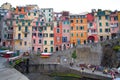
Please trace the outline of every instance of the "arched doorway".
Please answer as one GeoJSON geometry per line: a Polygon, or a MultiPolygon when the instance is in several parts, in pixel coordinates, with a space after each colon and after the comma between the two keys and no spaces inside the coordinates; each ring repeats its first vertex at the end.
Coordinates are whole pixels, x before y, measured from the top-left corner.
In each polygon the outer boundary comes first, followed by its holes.
{"type": "Polygon", "coordinates": [[[56,47],[56,51],[58,51],[58,47],[56,47]]]}
{"type": "Polygon", "coordinates": [[[63,50],[66,50],[66,45],[64,43],[63,50]]]}
{"type": "Polygon", "coordinates": [[[95,37],[93,36],[89,36],[88,38],[88,42],[91,43],[91,42],[94,43],[95,39],[95,37]]]}
{"type": "Polygon", "coordinates": [[[75,46],[75,42],[73,42],[73,48],[75,46]]]}

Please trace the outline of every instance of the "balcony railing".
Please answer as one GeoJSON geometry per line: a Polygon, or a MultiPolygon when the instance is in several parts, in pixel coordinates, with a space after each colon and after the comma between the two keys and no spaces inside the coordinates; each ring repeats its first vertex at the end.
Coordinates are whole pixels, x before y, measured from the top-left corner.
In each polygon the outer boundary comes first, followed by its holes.
{"type": "Polygon", "coordinates": [[[21,40],[23,39],[19,37],[15,37],[14,40],[21,40]]]}

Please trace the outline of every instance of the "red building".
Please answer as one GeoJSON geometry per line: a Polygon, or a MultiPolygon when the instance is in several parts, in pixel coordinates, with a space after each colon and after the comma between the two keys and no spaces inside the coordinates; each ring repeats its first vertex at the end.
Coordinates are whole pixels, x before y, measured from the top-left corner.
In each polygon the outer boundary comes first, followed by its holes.
{"type": "Polygon", "coordinates": [[[94,42],[98,42],[97,28],[95,20],[94,12],[90,13],[87,14],[88,30],[88,40],[87,38],[88,42],[89,43],[94,42]]]}
{"type": "Polygon", "coordinates": [[[62,13],[54,13],[54,43],[55,51],[58,51],[62,49],[62,45],[61,47],[62,43],[62,22],[61,17],[62,19],[62,13]]]}

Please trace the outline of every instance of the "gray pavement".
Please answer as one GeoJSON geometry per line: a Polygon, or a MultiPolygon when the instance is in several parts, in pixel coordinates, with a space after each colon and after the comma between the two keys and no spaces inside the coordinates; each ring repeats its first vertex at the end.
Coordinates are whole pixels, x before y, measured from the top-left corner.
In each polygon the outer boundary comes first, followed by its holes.
{"type": "Polygon", "coordinates": [[[0,57],[0,80],[30,80],[28,78],[21,73],[15,69],[9,66],[9,64],[8,66],[6,62],[7,60],[7,59],[0,57]]]}

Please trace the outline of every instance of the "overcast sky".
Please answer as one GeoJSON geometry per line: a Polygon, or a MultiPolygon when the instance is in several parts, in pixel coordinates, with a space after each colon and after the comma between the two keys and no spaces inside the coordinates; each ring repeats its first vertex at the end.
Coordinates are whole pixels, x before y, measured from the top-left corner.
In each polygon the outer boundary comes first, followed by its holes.
{"type": "Polygon", "coordinates": [[[15,7],[17,5],[21,6],[25,6],[27,4],[36,4],[41,8],[54,8],[54,11],[58,12],[63,11],[70,11],[72,13],[76,13],[87,12],[85,11],[90,12],[92,8],[93,9],[99,9],[99,8],[104,10],[106,9],[114,11],[115,10],[120,10],[120,0],[0,0],[0,5],[1,5],[6,2],[13,4],[11,5],[15,7]]]}

